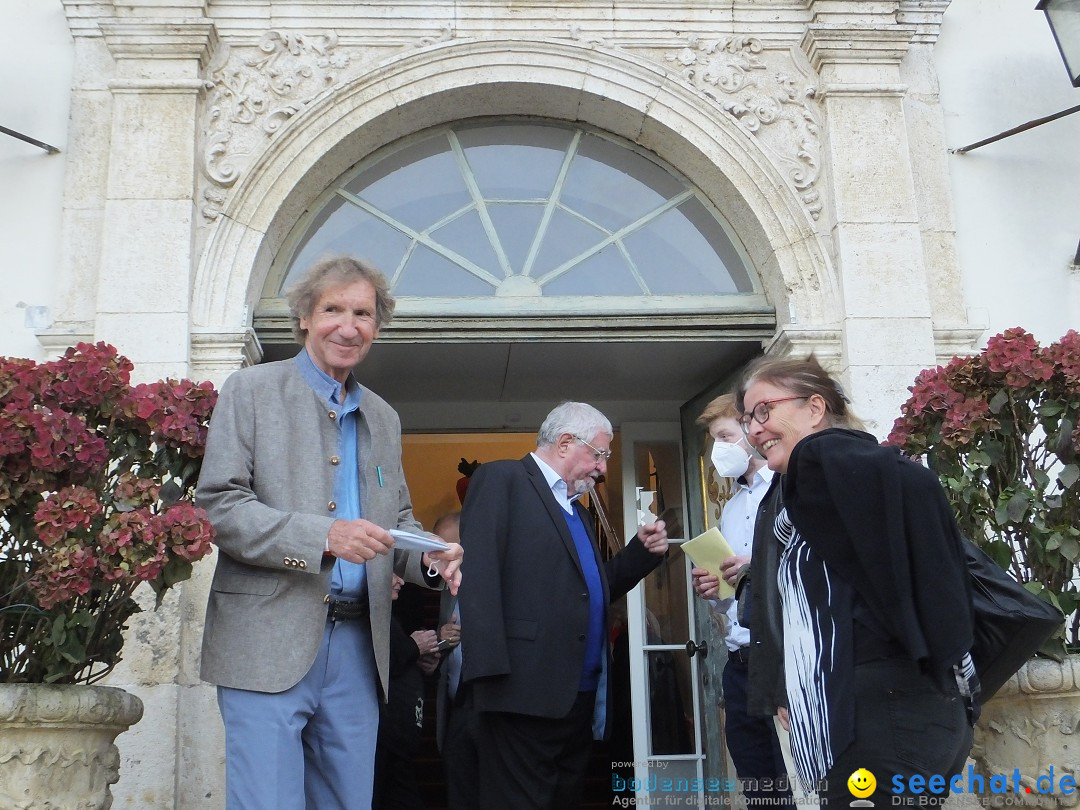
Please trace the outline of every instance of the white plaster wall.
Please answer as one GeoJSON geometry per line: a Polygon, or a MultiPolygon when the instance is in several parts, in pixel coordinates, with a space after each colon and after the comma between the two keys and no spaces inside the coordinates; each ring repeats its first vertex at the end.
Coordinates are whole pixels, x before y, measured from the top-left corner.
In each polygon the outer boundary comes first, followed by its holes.
{"type": "Polygon", "coordinates": [[[50,155],[42,149],[0,133],[0,355],[46,358],[31,327],[36,316],[45,327],[59,297],[56,282],[60,256],[60,232],[73,44],[60,0],[0,0],[0,24],[8,34],[0,51],[0,125],[62,149],[62,153],[50,155]],[[48,307],[48,313],[29,308],[48,307]]]}
{"type": "MultiPolygon", "coordinates": [[[[1012,326],[1023,326],[1045,344],[1080,326],[1080,284],[1076,270],[1070,268],[1080,237],[1080,117],[1078,113],[964,154],[949,156],[964,293],[973,321],[988,326],[982,340],[1012,326]]],[[[1043,13],[1034,10],[1035,3],[1012,0],[954,0],[945,15],[936,52],[948,148],[960,148],[1032,120],[1080,104],[1080,90],[1072,87],[1043,13]]]]}

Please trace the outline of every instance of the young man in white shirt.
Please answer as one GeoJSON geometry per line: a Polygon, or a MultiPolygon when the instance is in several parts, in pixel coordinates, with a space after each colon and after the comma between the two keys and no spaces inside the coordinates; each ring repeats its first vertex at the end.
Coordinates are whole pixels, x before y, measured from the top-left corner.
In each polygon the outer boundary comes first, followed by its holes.
{"type": "MultiPolygon", "coordinates": [[[[702,568],[693,568],[692,573],[695,591],[717,611],[726,614],[728,630],[725,640],[729,655],[722,678],[725,707],[725,738],[749,807],[765,805],[793,810],[792,794],[787,783],[786,767],[773,719],[748,713],[750,630],[739,622],[739,603],[734,597],[717,600],[719,579],[702,568]]],[[[739,573],[750,562],[757,516],[772,482],[773,474],[762,458],[751,450],[737,420],[739,416],[733,395],[725,394],[710,402],[696,422],[705,426],[713,441],[711,459],[717,474],[734,479],[734,492],[723,508],[719,528],[735,554],[723,562],[721,574],[728,583],[734,584],[739,573]]],[[[744,611],[749,604],[749,593],[744,589],[741,595],[744,611]]]]}

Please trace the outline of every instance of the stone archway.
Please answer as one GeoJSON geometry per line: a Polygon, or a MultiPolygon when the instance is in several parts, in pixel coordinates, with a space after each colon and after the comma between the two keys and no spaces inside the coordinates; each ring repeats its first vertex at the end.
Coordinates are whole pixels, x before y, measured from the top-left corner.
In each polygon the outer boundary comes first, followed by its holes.
{"type": "Polygon", "coordinates": [[[287,123],[235,185],[207,241],[196,270],[192,306],[194,372],[213,377],[242,365],[251,313],[273,259],[294,222],[333,179],[379,147],[424,128],[476,116],[525,115],[587,123],[649,148],[689,178],[723,209],[742,240],[782,323],[790,312],[798,312],[800,324],[833,330],[840,316],[837,280],[804,201],[790,184],[786,172],[739,122],[677,74],[657,63],[623,51],[552,41],[455,41],[431,45],[385,61],[352,82],[327,90],[287,123]]]}

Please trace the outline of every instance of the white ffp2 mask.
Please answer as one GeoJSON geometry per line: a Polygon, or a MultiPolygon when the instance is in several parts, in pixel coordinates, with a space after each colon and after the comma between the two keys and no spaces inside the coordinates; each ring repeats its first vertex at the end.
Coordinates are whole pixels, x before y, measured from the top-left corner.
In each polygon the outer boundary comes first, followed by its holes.
{"type": "Polygon", "coordinates": [[[747,471],[750,461],[750,456],[744,449],[737,444],[715,441],[711,453],[711,461],[719,476],[736,478],[742,475],[747,471]]]}

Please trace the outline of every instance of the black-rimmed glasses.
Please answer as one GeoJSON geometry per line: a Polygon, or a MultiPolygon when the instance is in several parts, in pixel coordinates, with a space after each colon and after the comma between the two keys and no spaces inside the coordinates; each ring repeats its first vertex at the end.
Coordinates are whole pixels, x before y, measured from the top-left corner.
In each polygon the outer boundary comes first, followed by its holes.
{"type": "Polygon", "coordinates": [[[578,436],[574,436],[574,440],[578,441],[592,450],[594,457],[597,462],[606,461],[612,457],[612,450],[600,450],[584,439],[578,436]]]}
{"type": "Polygon", "coordinates": [[[768,422],[773,405],[788,401],[809,399],[809,396],[791,396],[788,397],[762,401],[755,406],[751,412],[745,414],[739,419],[739,423],[743,430],[744,434],[748,434],[752,418],[756,421],[763,426],[768,422]]]}

